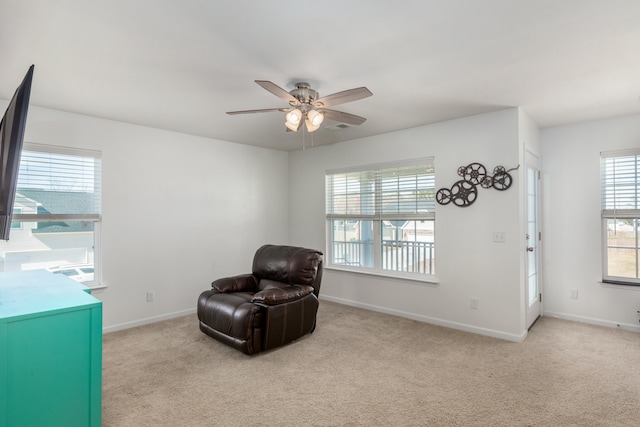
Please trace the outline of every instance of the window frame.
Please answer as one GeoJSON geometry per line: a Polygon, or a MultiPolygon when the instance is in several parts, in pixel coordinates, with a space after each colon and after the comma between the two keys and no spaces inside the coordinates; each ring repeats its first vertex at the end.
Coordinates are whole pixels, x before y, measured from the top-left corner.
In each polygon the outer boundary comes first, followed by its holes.
{"type": "MultiPolygon", "coordinates": [[[[326,268],[335,270],[415,281],[425,283],[439,283],[435,273],[435,205],[435,162],[433,156],[410,160],[357,166],[346,168],[327,170],[325,174],[325,184],[326,264],[326,268]],[[425,273],[393,270],[384,268],[383,263],[383,229],[385,221],[397,221],[399,220],[409,222],[429,221],[433,223],[433,240],[430,244],[432,257],[427,260],[430,271],[425,273]],[[429,182],[428,211],[408,213],[397,212],[395,213],[383,212],[386,208],[382,207],[383,193],[395,195],[398,199],[398,211],[402,203],[399,196],[403,190],[389,193],[382,182],[380,175],[383,170],[398,169],[405,167],[420,167],[431,168],[429,182]],[[373,266],[352,265],[333,262],[334,258],[333,221],[372,221],[372,250],[373,266]],[[334,209],[332,205],[335,194],[332,186],[332,176],[353,173],[371,173],[377,176],[371,181],[375,184],[372,192],[358,192],[358,194],[372,194],[374,199],[373,204],[361,206],[367,213],[346,213],[338,214],[330,211],[334,209]]],[[[424,189],[416,185],[415,192],[424,189]]],[[[411,240],[398,240],[402,242],[411,242],[411,240]]],[[[420,203],[416,195],[416,203],[420,203]]]]}
{"type": "MultiPolygon", "coordinates": [[[[601,195],[601,243],[602,265],[602,283],[629,286],[640,286],[640,231],[638,227],[640,223],[640,149],[634,149],[600,152],[600,161],[601,175],[600,179],[601,195]],[[634,162],[633,182],[627,182],[625,187],[634,186],[634,193],[631,198],[627,193],[618,197],[616,192],[617,188],[615,166],[613,166],[613,176],[610,172],[610,167],[606,163],[611,159],[622,159],[634,156],[634,162]],[[609,252],[611,248],[635,250],[635,277],[617,276],[609,273],[609,252]],[[619,220],[632,222],[634,246],[609,245],[609,220],[614,220],[614,228],[619,220]],[[634,206],[628,206],[629,201],[634,206]]],[[[630,174],[623,178],[629,179],[630,174]]]]}
{"type": "Polygon", "coordinates": [[[102,154],[100,151],[43,144],[24,142],[23,147],[23,152],[39,152],[48,154],[84,157],[94,159],[94,191],[98,193],[95,197],[94,201],[96,205],[93,213],[86,213],[82,214],[72,213],[54,213],[42,214],[44,213],[28,214],[14,212],[12,216],[12,222],[34,222],[38,223],[43,222],[80,221],[93,223],[93,257],[94,277],[92,281],[80,282],[84,285],[93,289],[104,287],[102,283],[102,252],[101,235],[102,213],[102,154]]]}

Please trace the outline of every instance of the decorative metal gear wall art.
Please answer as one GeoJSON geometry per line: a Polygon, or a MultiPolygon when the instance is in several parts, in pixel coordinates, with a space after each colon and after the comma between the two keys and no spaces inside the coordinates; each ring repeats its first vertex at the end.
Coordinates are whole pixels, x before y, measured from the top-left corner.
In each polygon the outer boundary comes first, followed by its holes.
{"type": "Polygon", "coordinates": [[[493,188],[499,191],[505,191],[512,185],[513,179],[509,172],[519,169],[519,165],[508,170],[502,166],[498,166],[493,169],[493,175],[488,175],[485,167],[479,163],[472,163],[468,165],[459,167],[457,172],[463,179],[454,183],[451,189],[443,188],[439,189],[436,194],[436,201],[442,205],[446,205],[452,202],[455,206],[464,207],[471,206],[477,199],[477,186],[479,185],[483,188],[493,188]]]}

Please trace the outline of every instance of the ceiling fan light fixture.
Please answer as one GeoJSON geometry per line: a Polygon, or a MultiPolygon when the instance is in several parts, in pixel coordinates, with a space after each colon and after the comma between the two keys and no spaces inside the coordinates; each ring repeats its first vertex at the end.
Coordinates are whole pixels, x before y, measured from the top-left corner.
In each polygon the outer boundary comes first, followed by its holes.
{"type": "Polygon", "coordinates": [[[307,116],[310,122],[315,126],[320,126],[324,119],[324,115],[316,110],[310,110],[307,116]]]}
{"type": "Polygon", "coordinates": [[[318,125],[314,125],[310,119],[308,117],[305,121],[305,124],[308,132],[313,132],[319,129],[320,126],[318,125]]]}
{"type": "Polygon", "coordinates": [[[288,121],[285,121],[285,126],[290,130],[295,132],[297,131],[299,127],[299,123],[297,124],[292,124],[288,121]]]}
{"type": "Polygon", "coordinates": [[[286,114],[286,123],[296,127],[296,131],[299,124],[302,119],[302,111],[296,108],[292,110],[286,114]]]}

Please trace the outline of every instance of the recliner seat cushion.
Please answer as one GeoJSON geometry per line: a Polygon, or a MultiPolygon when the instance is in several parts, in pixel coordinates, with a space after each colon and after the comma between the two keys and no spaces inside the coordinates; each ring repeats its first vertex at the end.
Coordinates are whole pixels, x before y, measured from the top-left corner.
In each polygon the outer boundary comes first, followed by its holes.
{"type": "Polygon", "coordinates": [[[276,286],[277,282],[268,281],[266,279],[261,281],[260,285],[262,286],[263,282],[270,282],[260,291],[254,294],[251,302],[264,304],[267,305],[281,304],[287,302],[295,301],[302,298],[307,295],[313,293],[313,287],[306,285],[294,285],[276,286]]]}

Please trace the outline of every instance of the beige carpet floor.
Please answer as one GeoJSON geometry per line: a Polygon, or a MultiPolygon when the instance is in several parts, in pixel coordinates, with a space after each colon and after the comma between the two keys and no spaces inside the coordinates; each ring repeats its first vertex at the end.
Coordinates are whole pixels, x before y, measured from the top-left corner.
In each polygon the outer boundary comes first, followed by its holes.
{"type": "Polygon", "coordinates": [[[103,425],[108,426],[634,426],[640,425],[640,334],[549,318],[539,319],[524,343],[513,343],[332,303],[321,300],[317,331],[287,346],[254,356],[247,356],[210,338],[199,331],[196,315],[188,316],[104,335],[103,378],[103,425]]]}

